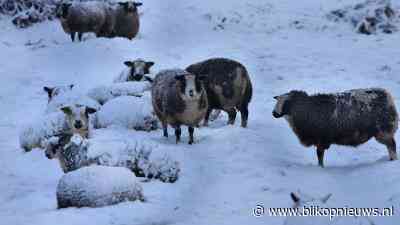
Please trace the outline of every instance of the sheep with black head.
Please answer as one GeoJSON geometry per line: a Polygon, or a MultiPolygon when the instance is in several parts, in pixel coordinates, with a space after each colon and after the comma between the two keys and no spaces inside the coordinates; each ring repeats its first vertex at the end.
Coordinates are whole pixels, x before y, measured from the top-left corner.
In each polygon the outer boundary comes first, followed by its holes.
{"type": "Polygon", "coordinates": [[[303,91],[292,91],[288,93],[274,97],[277,101],[272,115],[276,118],[284,117],[288,122],[294,132],[305,147],[316,145],[319,166],[323,167],[324,152],[333,144],[351,146],[355,147],[368,141],[373,137],[380,143],[384,144],[388,150],[390,160],[397,160],[396,147],[394,136],[398,126],[398,116],[393,98],[387,90],[379,88],[371,88],[369,89],[355,89],[344,92],[331,94],[323,94],[309,95],[303,91]]]}

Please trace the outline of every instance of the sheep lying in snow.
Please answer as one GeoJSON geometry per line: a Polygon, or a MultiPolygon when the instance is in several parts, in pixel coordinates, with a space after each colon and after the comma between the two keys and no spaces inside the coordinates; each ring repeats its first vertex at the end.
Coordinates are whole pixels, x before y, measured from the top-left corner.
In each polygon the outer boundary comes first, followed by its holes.
{"type": "Polygon", "coordinates": [[[126,201],[134,201],[136,200],[145,201],[142,188],[133,173],[126,168],[116,167],[90,166],[63,175],[58,184],[56,193],[58,208],[77,207],[99,207],[111,205],[126,201]]]}
{"type": "Polygon", "coordinates": [[[151,179],[158,179],[163,182],[174,182],[178,179],[180,171],[179,163],[164,155],[163,157],[152,157],[154,146],[147,145],[136,143],[136,145],[127,145],[121,148],[114,148],[101,151],[101,143],[95,143],[91,146],[88,141],[79,135],[64,134],[52,139],[47,146],[45,153],[48,159],[52,159],[57,158],[64,173],[67,173],[89,165],[98,165],[116,167],[125,167],[129,169],[139,177],[145,177],[151,179]]]}
{"type": "Polygon", "coordinates": [[[154,130],[158,128],[158,121],[153,113],[153,109],[151,103],[151,98],[149,92],[143,95],[145,96],[140,97],[124,96],[118,97],[109,101],[100,109],[96,115],[95,125],[94,123],[95,128],[103,128],[111,126],[115,126],[124,127],[130,129],[149,131],[154,130]]]}
{"type": "Polygon", "coordinates": [[[103,2],[80,2],[78,3],[61,3],[56,11],[56,15],[60,20],[64,32],[70,34],[72,42],[73,40],[74,42],[76,33],[78,33],[78,38],[81,42],[83,33],[94,32],[98,36],[108,33],[112,33],[113,26],[108,22],[110,22],[109,13],[110,9],[108,4],[103,2]]]}
{"type": "Polygon", "coordinates": [[[175,130],[176,142],[180,142],[181,130],[180,125],[187,125],[189,133],[189,144],[193,144],[194,140],[193,139],[194,127],[198,126],[200,121],[203,119],[206,114],[208,106],[207,96],[201,76],[196,76],[183,70],[177,69],[172,70],[164,70],[159,72],[154,79],[152,89],[152,103],[155,112],[162,124],[164,137],[168,137],[167,126],[169,123],[175,130]]]}
{"type": "Polygon", "coordinates": [[[386,90],[377,88],[369,89],[356,89],[345,92],[333,94],[325,94],[309,95],[302,91],[292,91],[286,94],[274,97],[277,102],[272,114],[276,118],[285,117],[294,132],[304,146],[316,145],[319,165],[323,167],[324,152],[333,144],[352,146],[357,146],[366,142],[373,137],[379,142],[387,146],[390,160],[397,160],[396,147],[394,136],[398,126],[398,116],[392,96],[386,90]]]}
{"type": "Polygon", "coordinates": [[[284,222],[284,225],[350,225],[375,225],[371,218],[362,215],[360,211],[357,212],[353,211],[352,215],[348,215],[344,214],[345,207],[338,207],[329,203],[330,199],[332,195],[330,194],[320,198],[313,198],[306,196],[302,196],[291,192],[290,196],[294,203],[293,208],[297,209],[297,211],[300,215],[287,216],[284,222]],[[312,216],[310,212],[314,212],[318,209],[321,216],[312,216]],[[329,213],[332,213],[330,218],[329,213]],[[343,209],[343,212],[339,211],[343,209]]]}
{"type": "Polygon", "coordinates": [[[252,87],[250,78],[245,67],[241,64],[233,60],[222,58],[213,58],[197,63],[193,64],[186,68],[187,71],[196,75],[205,77],[204,82],[207,94],[209,106],[205,118],[204,125],[207,126],[210,114],[213,109],[223,110],[227,112],[229,116],[228,124],[234,124],[236,116],[236,109],[241,112],[242,121],[241,126],[246,128],[248,117],[248,105],[251,100],[252,94],[252,87]]]}
{"type": "Polygon", "coordinates": [[[151,83],[152,83],[153,79],[147,75],[150,74],[150,69],[154,64],[154,62],[148,61],[144,61],[144,60],[140,58],[132,61],[125,61],[124,64],[126,67],[119,75],[119,76],[114,79],[114,83],[124,82],[131,81],[145,81],[151,83]]]}
{"type": "Polygon", "coordinates": [[[47,86],[43,87],[43,89],[48,95],[48,102],[50,102],[54,97],[59,95],[70,91],[73,89],[74,85],[72,83],[71,85],[63,86],[59,86],[49,87],[47,86]]]}
{"type": "Polygon", "coordinates": [[[74,85],[69,85],[67,86],[45,87],[44,86],[44,90],[48,93],[49,98],[48,103],[46,110],[47,113],[54,112],[58,112],[60,108],[65,106],[76,105],[86,106],[97,110],[100,108],[100,104],[93,99],[86,95],[79,93],[73,89],[74,85]]]}
{"type": "Polygon", "coordinates": [[[89,90],[87,96],[94,100],[98,103],[102,105],[109,101],[110,100],[120,96],[131,96],[140,97],[144,95],[144,92],[149,91],[151,88],[151,83],[147,82],[122,82],[120,83],[114,83],[110,85],[104,85],[98,86],[89,90]]]}

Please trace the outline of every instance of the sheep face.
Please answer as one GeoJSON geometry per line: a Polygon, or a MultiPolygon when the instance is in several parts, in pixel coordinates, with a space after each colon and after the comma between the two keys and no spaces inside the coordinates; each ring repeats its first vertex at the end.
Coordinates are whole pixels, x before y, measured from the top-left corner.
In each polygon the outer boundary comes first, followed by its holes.
{"type": "Polygon", "coordinates": [[[56,10],[56,17],[60,19],[60,18],[64,18],[65,19],[67,17],[68,13],[68,11],[70,7],[73,4],[71,3],[63,3],[59,5],[56,10]]]}
{"type": "Polygon", "coordinates": [[[203,81],[204,77],[202,76],[196,76],[192,74],[184,74],[180,75],[176,75],[175,78],[178,82],[177,83],[179,90],[180,97],[185,101],[196,101],[200,99],[204,90],[204,85],[202,81],[203,81]]]}
{"type": "Polygon", "coordinates": [[[96,109],[80,105],[76,105],[74,106],[70,106],[62,107],[61,109],[64,113],[66,115],[68,126],[72,129],[72,133],[75,134],[80,134],[83,138],[87,138],[88,136],[89,122],[89,114],[95,113],[96,109]]]}
{"type": "Polygon", "coordinates": [[[287,110],[291,95],[290,93],[288,93],[281,95],[273,97],[275,98],[273,99],[277,100],[276,104],[272,113],[275,118],[279,118],[287,114],[288,112],[288,110],[287,110]]]}
{"type": "Polygon", "coordinates": [[[145,76],[145,75],[150,73],[150,66],[151,68],[154,64],[154,62],[149,61],[145,61],[141,59],[137,59],[133,61],[125,61],[124,63],[128,68],[129,66],[130,71],[128,79],[128,81],[147,81],[152,82],[152,79],[149,77],[145,76]]]}
{"type": "Polygon", "coordinates": [[[128,1],[126,2],[119,2],[119,6],[120,5],[124,8],[125,12],[129,13],[133,13],[137,12],[137,7],[142,5],[142,3],[138,2],[128,1]]]}
{"type": "Polygon", "coordinates": [[[72,83],[71,85],[63,86],[47,87],[48,86],[43,87],[43,89],[48,95],[48,102],[50,102],[54,97],[58,95],[69,91],[73,89],[74,85],[72,83]]]}

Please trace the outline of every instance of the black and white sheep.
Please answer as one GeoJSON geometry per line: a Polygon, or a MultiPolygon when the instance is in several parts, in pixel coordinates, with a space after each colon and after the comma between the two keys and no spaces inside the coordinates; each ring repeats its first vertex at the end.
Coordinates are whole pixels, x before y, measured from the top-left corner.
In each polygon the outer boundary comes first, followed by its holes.
{"type": "Polygon", "coordinates": [[[187,71],[196,75],[197,76],[205,76],[204,82],[208,98],[209,106],[205,118],[204,125],[207,126],[211,111],[215,109],[227,111],[229,118],[228,124],[234,124],[236,116],[236,110],[240,111],[242,120],[241,124],[242,128],[247,126],[248,114],[248,106],[252,96],[252,85],[247,70],[243,65],[236,61],[224,58],[213,58],[197,63],[193,64],[186,68],[187,71]]]}
{"type": "Polygon", "coordinates": [[[114,83],[124,82],[131,81],[145,81],[151,83],[152,83],[153,79],[147,75],[151,74],[150,73],[150,69],[154,64],[154,62],[144,60],[139,58],[132,61],[125,61],[124,64],[127,67],[114,79],[114,83]]]}
{"type": "Polygon", "coordinates": [[[132,172],[125,168],[119,167],[89,166],[63,175],[58,184],[56,193],[58,208],[77,207],[101,207],[116,204],[127,201],[145,201],[145,198],[143,194],[143,189],[132,172]]]}
{"type": "Polygon", "coordinates": [[[387,146],[390,160],[397,160],[396,147],[394,136],[398,126],[398,116],[393,99],[389,92],[384,89],[376,88],[369,89],[356,89],[334,94],[325,94],[309,95],[303,91],[294,91],[278,96],[274,97],[277,101],[272,115],[276,118],[284,117],[288,122],[302,144],[307,147],[312,145],[316,146],[319,165],[323,167],[324,152],[333,144],[351,146],[355,147],[366,142],[373,137],[379,142],[387,146]]]}
{"type": "Polygon", "coordinates": [[[194,143],[193,139],[194,127],[198,126],[200,121],[205,117],[208,106],[207,96],[201,76],[197,76],[184,70],[178,69],[172,69],[170,70],[164,70],[159,72],[154,79],[152,89],[152,102],[155,113],[161,122],[163,127],[163,133],[165,137],[168,137],[167,124],[171,125],[175,130],[176,142],[180,142],[181,130],[180,126],[184,125],[188,126],[189,138],[189,144],[194,143]]]}
{"type": "Polygon", "coordinates": [[[111,21],[113,15],[110,15],[110,7],[108,3],[102,2],[76,2],[74,3],[61,3],[58,7],[56,11],[56,16],[60,21],[64,32],[70,34],[72,42],[73,40],[74,42],[76,33],[78,33],[78,38],[81,42],[83,33],[92,32],[99,36],[112,33],[113,25],[111,21]]]}

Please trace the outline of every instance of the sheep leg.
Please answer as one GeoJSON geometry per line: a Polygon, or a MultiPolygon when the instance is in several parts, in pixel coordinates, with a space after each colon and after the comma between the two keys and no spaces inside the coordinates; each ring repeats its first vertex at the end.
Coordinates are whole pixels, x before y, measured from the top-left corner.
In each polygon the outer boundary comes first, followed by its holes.
{"type": "Polygon", "coordinates": [[[390,160],[397,160],[396,145],[396,143],[393,137],[392,136],[388,137],[384,135],[378,137],[376,137],[376,140],[380,143],[384,144],[387,148],[390,160]]]}
{"type": "Polygon", "coordinates": [[[163,122],[162,121],[163,132],[163,136],[168,138],[168,134],[167,123],[163,122]]]}
{"type": "Polygon", "coordinates": [[[208,125],[210,113],[212,112],[212,108],[210,106],[207,110],[204,120],[203,126],[206,126],[207,128],[208,125]]]}
{"type": "Polygon", "coordinates": [[[190,145],[194,143],[194,139],[193,136],[194,132],[194,128],[190,126],[188,128],[189,136],[189,140],[188,144],[190,144],[190,145]]]}
{"type": "Polygon", "coordinates": [[[324,154],[325,150],[322,146],[317,145],[317,151],[316,149],[318,160],[319,167],[320,165],[323,169],[324,165],[324,161],[323,163],[324,158],[324,154]]]}
{"type": "Polygon", "coordinates": [[[237,114],[235,109],[233,109],[235,108],[231,109],[228,111],[227,111],[229,119],[228,122],[229,125],[233,125],[235,121],[236,117],[236,113],[237,114]]]}
{"type": "Polygon", "coordinates": [[[78,37],[79,41],[83,41],[82,40],[83,33],[79,32],[78,35],[78,37]]]}
{"type": "Polygon", "coordinates": [[[241,125],[244,129],[245,128],[247,127],[248,113],[248,104],[243,104],[239,109],[239,110],[241,114],[241,125]]]}
{"type": "Polygon", "coordinates": [[[175,129],[176,143],[179,143],[181,135],[181,130],[180,126],[176,126],[175,129]]]}
{"type": "Polygon", "coordinates": [[[75,40],[75,32],[71,32],[70,35],[72,42],[76,41],[75,40]]]}

